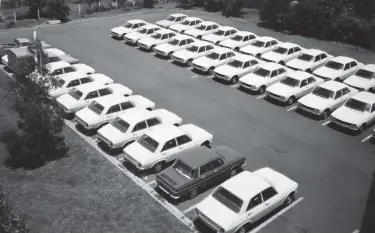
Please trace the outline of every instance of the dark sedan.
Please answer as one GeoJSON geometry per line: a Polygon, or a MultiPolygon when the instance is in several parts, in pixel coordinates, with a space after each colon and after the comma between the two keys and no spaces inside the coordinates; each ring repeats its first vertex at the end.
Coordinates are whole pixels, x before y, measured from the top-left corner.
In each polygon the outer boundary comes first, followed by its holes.
{"type": "Polygon", "coordinates": [[[156,176],[157,187],[174,199],[192,199],[198,195],[199,191],[215,183],[221,182],[224,178],[229,178],[237,174],[245,163],[245,157],[238,152],[226,146],[218,146],[211,149],[204,147],[200,147],[181,153],[173,166],[168,168],[156,176]]]}

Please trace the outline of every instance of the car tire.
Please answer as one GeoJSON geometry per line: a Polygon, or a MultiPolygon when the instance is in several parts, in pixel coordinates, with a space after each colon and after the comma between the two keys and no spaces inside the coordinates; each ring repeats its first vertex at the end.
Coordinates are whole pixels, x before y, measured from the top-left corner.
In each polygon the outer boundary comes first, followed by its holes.
{"type": "Polygon", "coordinates": [[[328,109],[326,109],[326,111],[325,109],[321,115],[322,119],[326,119],[330,114],[330,110],[328,109]]]}
{"type": "Polygon", "coordinates": [[[187,197],[189,200],[194,199],[198,194],[198,188],[194,188],[190,190],[187,197]]]}
{"type": "Polygon", "coordinates": [[[280,61],[279,64],[283,66],[285,66],[285,62],[284,61],[280,61]]]}
{"type": "Polygon", "coordinates": [[[340,82],[340,77],[339,79],[338,77],[333,80],[335,81],[340,82]]]}
{"type": "Polygon", "coordinates": [[[187,62],[187,64],[189,67],[193,67],[192,66],[193,59],[189,59],[187,62]]]}
{"type": "Polygon", "coordinates": [[[296,98],[293,96],[291,96],[287,101],[287,105],[289,106],[295,103],[296,102],[296,98]]]}
{"type": "Polygon", "coordinates": [[[233,177],[238,174],[239,168],[237,167],[235,167],[231,169],[229,175],[230,178],[233,177]]]}
{"type": "Polygon", "coordinates": [[[179,127],[181,125],[178,123],[176,123],[173,125],[179,127]]]}
{"type": "Polygon", "coordinates": [[[235,53],[236,52],[239,52],[240,48],[238,47],[234,48],[235,53]]]}
{"type": "Polygon", "coordinates": [[[120,37],[122,39],[120,40],[125,40],[125,34],[124,34],[120,37]]]}
{"type": "Polygon", "coordinates": [[[200,145],[206,147],[208,148],[211,148],[210,143],[207,141],[204,142],[200,145]]]}
{"type": "Polygon", "coordinates": [[[236,232],[237,233],[246,233],[246,229],[245,225],[241,226],[236,232]]]}
{"type": "Polygon", "coordinates": [[[171,59],[172,57],[172,53],[174,52],[170,52],[167,57],[171,59]]]}
{"type": "Polygon", "coordinates": [[[165,166],[165,162],[159,162],[155,164],[152,169],[155,173],[158,173],[163,170],[164,166],[165,166]]]}
{"type": "Polygon", "coordinates": [[[311,74],[312,73],[311,69],[307,69],[306,72],[311,74]]]}
{"type": "Polygon", "coordinates": [[[256,57],[258,59],[262,58],[261,57],[261,54],[256,54],[255,58],[256,57]]]}
{"type": "Polygon", "coordinates": [[[364,132],[363,131],[368,127],[366,126],[368,125],[365,124],[361,125],[361,126],[358,130],[359,135],[360,134],[364,132]]]}
{"type": "Polygon", "coordinates": [[[184,34],[185,32],[185,30],[182,30],[180,33],[180,34],[184,34]]]}
{"type": "Polygon", "coordinates": [[[232,77],[231,82],[230,80],[231,84],[235,84],[238,83],[239,79],[240,78],[236,75],[237,76],[232,77]]]}
{"type": "Polygon", "coordinates": [[[150,47],[150,51],[153,52],[154,52],[154,48],[157,46],[153,45],[150,47]]]}
{"type": "Polygon", "coordinates": [[[266,86],[261,86],[258,91],[260,95],[261,94],[264,94],[266,90],[266,86]]]}
{"type": "Polygon", "coordinates": [[[197,36],[196,38],[199,40],[203,39],[202,38],[202,36],[197,36]]]}
{"type": "Polygon", "coordinates": [[[152,108],[146,108],[146,110],[151,111],[152,111],[152,108]]]}
{"type": "Polygon", "coordinates": [[[208,71],[209,74],[213,74],[213,69],[214,71],[215,67],[210,67],[208,71]]]}
{"type": "Polygon", "coordinates": [[[295,198],[294,196],[294,192],[290,194],[289,194],[285,200],[283,204],[285,208],[286,207],[290,205],[290,204],[294,202],[295,198]]]}

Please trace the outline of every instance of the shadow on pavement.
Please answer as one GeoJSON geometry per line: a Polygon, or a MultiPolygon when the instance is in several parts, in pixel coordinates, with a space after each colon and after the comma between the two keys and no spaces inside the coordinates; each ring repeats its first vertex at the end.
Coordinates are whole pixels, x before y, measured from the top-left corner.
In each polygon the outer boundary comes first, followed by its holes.
{"type": "MultiPolygon", "coordinates": [[[[360,233],[374,233],[375,231],[375,173],[374,171],[373,176],[372,183],[370,188],[367,201],[365,210],[364,215],[361,226],[360,233]]],[[[375,155],[375,152],[372,153],[375,155]]]]}

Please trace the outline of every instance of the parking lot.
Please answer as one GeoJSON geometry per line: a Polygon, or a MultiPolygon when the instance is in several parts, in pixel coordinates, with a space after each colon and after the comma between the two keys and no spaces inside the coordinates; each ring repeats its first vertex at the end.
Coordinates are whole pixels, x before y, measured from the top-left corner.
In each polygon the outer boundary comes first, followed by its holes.
{"type": "MultiPolygon", "coordinates": [[[[165,108],[182,117],[184,124],[193,123],[205,129],[214,135],[213,145],[228,145],[246,156],[247,163],[245,169],[251,171],[264,167],[270,167],[288,176],[300,184],[296,203],[287,211],[282,210],[278,214],[270,216],[262,223],[251,230],[251,232],[273,233],[278,232],[307,232],[334,233],[353,232],[360,227],[374,168],[374,146],[367,140],[373,128],[368,129],[359,135],[350,135],[332,128],[327,120],[323,121],[311,118],[294,111],[294,106],[284,107],[265,100],[262,95],[253,95],[238,89],[238,85],[228,85],[215,81],[212,76],[193,73],[191,69],[175,65],[171,61],[158,58],[152,53],[145,52],[109,37],[110,29],[123,23],[127,20],[135,18],[143,19],[149,22],[154,22],[167,16],[170,12],[157,12],[134,16],[128,16],[63,25],[40,29],[40,37],[52,45],[78,58],[84,63],[94,67],[99,73],[103,73],[132,89],[135,94],[143,95],[156,103],[156,109],[165,108]]],[[[349,56],[367,64],[375,63],[375,57],[372,53],[362,52],[350,47],[268,31],[251,24],[202,13],[186,12],[190,16],[194,16],[258,34],[272,36],[282,41],[294,42],[306,48],[318,48],[336,56],[340,55],[349,56]]],[[[213,187],[192,200],[172,204],[194,222],[192,211],[197,203],[203,199],[212,191],[213,187]]],[[[32,30],[22,30],[0,34],[0,42],[6,42],[18,37],[32,37],[32,30]]],[[[155,175],[141,174],[141,178],[151,187],[155,186],[155,175]]],[[[89,136],[94,143],[96,135],[89,136]]]]}

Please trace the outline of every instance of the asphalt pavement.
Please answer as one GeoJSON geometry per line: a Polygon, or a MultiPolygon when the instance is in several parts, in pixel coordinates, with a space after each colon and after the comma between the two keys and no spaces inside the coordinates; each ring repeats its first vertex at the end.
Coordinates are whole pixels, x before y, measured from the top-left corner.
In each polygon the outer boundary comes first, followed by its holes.
{"type": "MultiPolygon", "coordinates": [[[[300,184],[297,198],[304,198],[297,205],[273,219],[271,215],[262,228],[255,228],[251,232],[274,233],[278,232],[299,233],[303,232],[316,233],[351,233],[360,227],[375,164],[374,145],[364,140],[371,132],[372,128],[367,130],[360,135],[353,136],[332,128],[328,122],[307,117],[296,112],[290,107],[279,106],[264,100],[262,96],[254,95],[238,90],[237,86],[231,86],[213,80],[211,76],[198,75],[187,68],[182,67],[109,37],[110,29],[123,23],[127,20],[137,18],[152,22],[162,19],[170,13],[168,11],[127,17],[127,16],[62,25],[40,29],[39,36],[51,45],[71,54],[90,66],[132,89],[134,93],[143,95],[156,103],[156,108],[165,108],[182,117],[184,124],[192,123],[202,127],[214,135],[213,146],[224,144],[230,146],[246,156],[247,160],[246,170],[252,171],[264,167],[270,167],[285,174],[300,184]]],[[[269,31],[256,25],[204,13],[186,12],[192,16],[198,16],[205,20],[211,20],[223,25],[228,25],[264,36],[272,36],[282,41],[294,42],[306,48],[318,48],[334,55],[346,55],[357,59],[362,62],[375,64],[375,57],[373,53],[364,52],[352,47],[269,31]]],[[[193,218],[191,212],[195,204],[208,195],[211,189],[192,200],[180,203],[174,203],[181,212],[193,218]]],[[[4,33],[0,31],[0,44],[18,37],[32,37],[32,30],[23,30],[4,33]]],[[[154,174],[141,178],[153,188],[154,184],[154,174]]]]}

